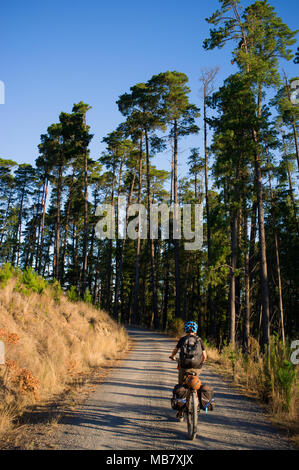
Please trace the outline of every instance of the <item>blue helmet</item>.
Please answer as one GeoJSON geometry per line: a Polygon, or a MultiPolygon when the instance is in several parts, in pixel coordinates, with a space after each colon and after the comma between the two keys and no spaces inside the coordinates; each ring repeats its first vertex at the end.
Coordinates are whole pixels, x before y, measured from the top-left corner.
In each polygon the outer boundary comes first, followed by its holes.
{"type": "Polygon", "coordinates": [[[186,321],[184,328],[186,333],[191,332],[196,333],[198,329],[198,326],[196,322],[192,321],[188,321],[187,323],[186,321]]]}

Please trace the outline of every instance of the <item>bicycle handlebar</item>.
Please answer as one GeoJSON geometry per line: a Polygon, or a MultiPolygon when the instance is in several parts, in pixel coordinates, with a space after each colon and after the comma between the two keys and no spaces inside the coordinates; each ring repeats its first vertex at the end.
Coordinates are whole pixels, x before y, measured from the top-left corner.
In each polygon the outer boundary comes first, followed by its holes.
{"type": "Polygon", "coordinates": [[[179,363],[179,361],[178,357],[172,358],[170,355],[169,358],[170,359],[175,362],[179,363]]]}

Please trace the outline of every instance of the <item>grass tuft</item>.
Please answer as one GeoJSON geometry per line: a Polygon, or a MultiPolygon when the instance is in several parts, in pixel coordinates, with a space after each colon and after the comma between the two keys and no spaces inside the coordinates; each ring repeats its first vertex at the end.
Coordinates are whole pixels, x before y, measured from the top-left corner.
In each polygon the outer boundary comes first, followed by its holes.
{"type": "Polygon", "coordinates": [[[126,350],[128,345],[128,337],[124,329],[115,323],[107,313],[94,307],[89,303],[75,300],[74,295],[64,295],[58,283],[48,284],[31,270],[16,274],[8,265],[0,270],[0,339],[5,343],[5,365],[0,366],[0,434],[10,430],[16,416],[20,416],[26,408],[40,400],[50,399],[54,394],[63,392],[70,383],[83,373],[87,373],[94,368],[104,366],[108,360],[119,358],[120,352],[126,350]]]}

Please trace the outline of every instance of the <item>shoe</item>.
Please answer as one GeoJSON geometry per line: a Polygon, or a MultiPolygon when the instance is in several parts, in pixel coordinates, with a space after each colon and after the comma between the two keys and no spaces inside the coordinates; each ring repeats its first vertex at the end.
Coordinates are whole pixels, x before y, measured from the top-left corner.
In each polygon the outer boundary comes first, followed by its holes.
{"type": "Polygon", "coordinates": [[[176,415],[176,417],[179,422],[183,422],[184,420],[184,413],[183,413],[180,411],[178,411],[176,415]]]}

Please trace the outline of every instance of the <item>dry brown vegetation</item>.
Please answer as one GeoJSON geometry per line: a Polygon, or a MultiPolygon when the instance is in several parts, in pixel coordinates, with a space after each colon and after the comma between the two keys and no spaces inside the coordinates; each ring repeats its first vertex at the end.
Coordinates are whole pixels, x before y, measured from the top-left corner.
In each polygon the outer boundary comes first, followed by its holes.
{"type": "Polygon", "coordinates": [[[267,407],[269,417],[274,424],[278,426],[290,436],[294,442],[299,448],[299,397],[298,374],[298,367],[292,367],[288,359],[289,351],[276,339],[272,336],[271,341],[271,347],[270,358],[266,359],[261,353],[259,344],[254,338],[250,338],[250,350],[248,355],[244,355],[241,351],[236,350],[232,351],[229,346],[224,347],[220,354],[218,349],[208,345],[208,359],[215,365],[218,372],[227,377],[233,380],[234,384],[240,388],[240,391],[256,398],[267,407]]]}
{"type": "Polygon", "coordinates": [[[27,407],[39,401],[47,400],[55,394],[62,393],[65,389],[67,384],[79,374],[93,370],[120,356],[128,348],[128,337],[124,329],[118,325],[103,311],[99,310],[84,302],[72,302],[61,292],[58,297],[49,286],[42,293],[30,292],[24,293],[19,287],[19,279],[14,277],[0,287],[0,339],[5,343],[5,365],[0,365],[0,435],[8,431],[13,427],[15,418],[20,416],[27,407]]]}

